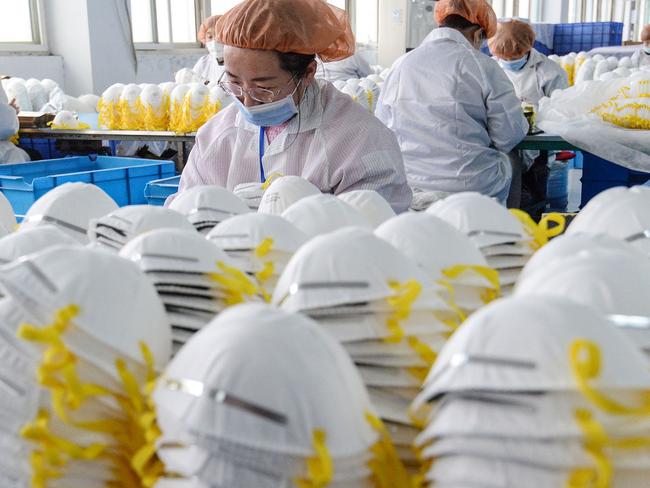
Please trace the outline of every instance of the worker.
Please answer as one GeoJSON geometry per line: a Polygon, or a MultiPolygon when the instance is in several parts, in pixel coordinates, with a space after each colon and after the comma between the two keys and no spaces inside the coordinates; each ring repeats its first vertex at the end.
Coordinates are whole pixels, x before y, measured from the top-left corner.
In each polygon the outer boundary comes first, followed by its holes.
{"type": "Polygon", "coordinates": [[[646,66],[650,66],[650,24],[643,26],[641,37],[641,42],[643,43],[640,49],[635,52],[632,57],[633,66],[638,67],[646,66]]]}
{"type": "Polygon", "coordinates": [[[357,52],[351,56],[345,59],[326,63],[318,62],[318,66],[316,78],[325,79],[331,82],[340,81],[345,81],[356,78],[364,78],[372,74],[373,72],[368,62],[357,52]]]}
{"type": "Polygon", "coordinates": [[[511,83],[497,63],[479,51],[484,40],[496,33],[496,15],[486,0],[439,0],[435,8],[435,17],[439,28],[433,30],[419,47],[397,60],[385,82],[375,114],[397,134],[404,158],[409,184],[418,192],[430,192],[438,194],[472,191],[495,197],[504,204],[509,194],[512,172],[512,167],[507,155],[526,135],[529,127],[511,83]]]}
{"type": "MultiPolygon", "coordinates": [[[[565,70],[558,64],[549,59],[533,47],[536,35],[530,23],[513,19],[499,22],[496,35],[487,40],[490,51],[514,86],[517,96],[522,103],[532,105],[537,112],[541,98],[550,96],[555,91],[569,88],[569,81],[565,70]]],[[[513,176],[508,206],[523,209],[535,216],[541,216],[539,211],[546,206],[549,153],[536,151],[519,151],[509,154],[513,168],[513,176]]]]}
{"type": "Polygon", "coordinates": [[[224,62],[224,54],[223,52],[224,46],[215,39],[215,33],[214,28],[217,21],[221,16],[215,15],[204,20],[200,26],[197,36],[199,41],[207,48],[208,53],[200,58],[194,66],[193,71],[207,82],[217,82],[224,70],[223,66],[224,62]]]}
{"type": "Polygon", "coordinates": [[[19,123],[17,115],[19,109],[15,103],[15,99],[8,102],[7,96],[0,84],[0,164],[13,163],[18,163],[30,161],[29,155],[23,150],[15,145],[12,140],[16,135],[19,129],[19,123]]]}
{"type": "Polygon", "coordinates": [[[224,45],[225,72],[219,86],[235,98],[235,102],[214,116],[198,131],[195,144],[181,178],[179,191],[201,184],[219,185],[235,191],[238,186],[254,184],[262,185],[271,174],[300,176],[310,181],[323,192],[338,194],[349,190],[364,189],[376,190],[399,212],[406,210],[411,202],[411,191],[407,184],[402,157],[395,135],[370,113],[325,81],[315,79],[316,55],[325,62],[345,59],[354,53],[355,42],[345,12],[320,0],[246,0],[223,15],[216,24],[216,39],[224,45]]]}
{"type": "Polygon", "coordinates": [[[562,67],[548,58],[533,47],[535,40],[535,32],[529,23],[515,19],[499,22],[496,35],[489,39],[488,45],[492,54],[513,84],[518,98],[524,103],[533,104],[537,109],[540,99],[550,96],[556,89],[567,89],[569,85],[568,77],[562,67]]]}

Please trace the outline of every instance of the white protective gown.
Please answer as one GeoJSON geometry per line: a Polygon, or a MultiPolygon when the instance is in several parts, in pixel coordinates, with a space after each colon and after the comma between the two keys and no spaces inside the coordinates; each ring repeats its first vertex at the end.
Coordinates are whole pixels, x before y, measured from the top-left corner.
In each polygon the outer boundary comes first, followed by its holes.
{"type": "Polygon", "coordinates": [[[475,191],[499,198],[503,203],[508,195],[512,170],[507,154],[526,136],[529,127],[511,83],[496,62],[473,48],[461,32],[448,28],[440,28],[432,31],[419,47],[397,60],[385,82],[375,114],[396,133],[402,152],[410,185],[415,189],[431,192],[449,192],[475,191]]]}
{"type": "Polygon", "coordinates": [[[518,71],[504,70],[507,76],[513,84],[518,98],[522,101],[533,105],[537,108],[540,100],[545,97],[550,97],[553,92],[558,89],[562,90],[569,88],[568,76],[562,67],[545,56],[536,50],[532,48],[527,62],[522,69],[518,71]]]}
{"type": "Polygon", "coordinates": [[[321,79],[325,79],[331,82],[338,81],[345,81],[356,78],[364,78],[373,73],[369,64],[360,54],[357,53],[343,60],[325,63],[319,61],[317,70],[316,77],[321,79]]]}
{"type": "Polygon", "coordinates": [[[640,48],[634,52],[631,59],[634,67],[650,66],[650,54],[645,53],[643,49],[640,48]]]}
{"type": "MultiPolygon", "coordinates": [[[[337,90],[328,82],[317,80],[308,89],[300,105],[300,113],[290,121],[286,129],[270,143],[266,142],[263,160],[265,175],[276,173],[300,176],[310,181],[323,192],[339,194],[349,190],[368,189],[377,191],[399,212],[406,210],[411,202],[411,191],[407,184],[402,157],[394,134],[370,113],[337,90]]],[[[225,187],[232,191],[239,184],[261,181],[259,154],[260,128],[249,123],[241,116],[236,104],[232,104],[216,115],[200,128],[181,179],[179,191],[201,184],[211,184],[225,187]]]]}
{"type": "Polygon", "coordinates": [[[215,57],[210,54],[206,54],[200,58],[194,66],[193,71],[205,80],[212,82],[217,82],[221,76],[225,69],[225,67],[219,64],[215,57]]]}
{"type": "Polygon", "coordinates": [[[0,103],[0,164],[15,163],[25,162],[30,160],[28,154],[8,140],[16,134],[19,128],[19,122],[14,108],[5,103],[0,103]]]}

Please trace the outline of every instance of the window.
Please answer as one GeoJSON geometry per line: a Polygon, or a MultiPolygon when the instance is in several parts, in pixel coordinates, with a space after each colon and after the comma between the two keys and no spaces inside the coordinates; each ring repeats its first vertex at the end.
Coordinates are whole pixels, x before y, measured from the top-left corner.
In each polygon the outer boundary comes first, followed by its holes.
{"type": "Polygon", "coordinates": [[[511,18],[515,17],[525,19],[532,21],[537,21],[539,16],[538,13],[540,2],[539,0],[492,0],[491,4],[498,18],[511,18]]]}
{"type": "Polygon", "coordinates": [[[376,47],[378,43],[378,0],[357,0],[354,9],[354,18],[352,20],[357,43],[367,46],[376,47]]]}
{"type": "Polygon", "coordinates": [[[132,30],[133,40],[137,47],[144,49],[162,47],[198,47],[196,36],[202,13],[201,3],[194,0],[130,0],[132,30]]]}
{"type": "Polygon", "coordinates": [[[0,16],[0,49],[5,50],[25,51],[42,50],[46,50],[42,37],[42,29],[40,17],[40,5],[38,0],[0,0],[0,11],[3,13],[0,16]]]}

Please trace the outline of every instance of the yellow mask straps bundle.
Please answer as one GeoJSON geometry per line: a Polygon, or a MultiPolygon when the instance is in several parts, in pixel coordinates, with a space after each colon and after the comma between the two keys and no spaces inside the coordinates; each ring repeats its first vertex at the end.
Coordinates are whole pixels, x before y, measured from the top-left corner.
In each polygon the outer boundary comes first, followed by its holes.
{"type": "Polygon", "coordinates": [[[442,270],[443,275],[450,280],[455,280],[462,275],[469,273],[474,273],[484,278],[491,286],[490,288],[486,286],[481,294],[481,299],[485,304],[489,303],[499,297],[501,292],[499,277],[498,272],[494,269],[488,267],[476,265],[467,265],[459,264],[442,270]]]}
{"type": "Polygon", "coordinates": [[[206,274],[210,279],[224,288],[226,294],[225,303],[230,306],[248,301],[259,295],[264,296],[258,287],[245,273],[238,269],[221,262],[217,262],[218,271],[206,274]]]}
{"type": "Polygon", "coordinates": [[[324,431],[316,429],[313,433],[312,443],[315,455],[307,459],[307,475],[306,479],[299,479],[293,480],[298,488],[323,488],[329,485],[333,477],[334,471],[333,463],[326,444],[326,435],[324,431]]]}
{"type": "Polygon", "coordinates": [[[591,381],[597,379],[601,372],[602,365],[600,348],[593,342],[586,340],[575,340],[570,347],[570,364],[579,390],[585,398],[598,408],[603,411],[613,415],[632,416],[650,416],[650,399],[646,401],[643,405],[630,407],[622,404],[600,392],[591,385],[591,381]]]}
{"type": "Polygon", "coordinates": [[[550,213],[543,217],[538,225],[525,211],[515,209],[509,209],[510,213],[516,217],[521,222],[529,236],[533,239],[532,246],[534,250],[538,250],[549,242],[549,240],[563,233],[566,227],[566,221],[563,215],[556,213],[550,213]],[[556,223],[555,227],[551,228],[549,223],[556,223]]]}
{"type": "Polygon", "coordinates": [[[374,488],[411,488],[411,482],[408,474],[397,453],[389,433],[381,419],[369,412],[366,412],[366,419],[370,425],[379,435],[379,440],[371,447],[372,459],[367,463],[373,474],[374,488]]]}

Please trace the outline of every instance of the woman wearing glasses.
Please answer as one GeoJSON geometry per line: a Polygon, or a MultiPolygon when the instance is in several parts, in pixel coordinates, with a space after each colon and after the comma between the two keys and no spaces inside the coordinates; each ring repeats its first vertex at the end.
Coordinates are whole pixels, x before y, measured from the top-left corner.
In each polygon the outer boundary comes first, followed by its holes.
{"type": "Polygon", "coordinates": [[[232,190],[255,183],[260,187],[271,174],[297,175],[309,180],[323,191],[337,194],[356,189],[373,189],[383,195],[397,211],[407,210],[411,200],[411,191],[407,185],[401,153],[395,136],[371,114],[327,82],[315,80],[316,56],[325,62],[343,59],[354,53],[354,39],[344,12],[320,0],[246,0],[225,14],[216,24],[216,39],[224,45],[225,71],[219,85],[236,98],[236,102],[215,116],[200,129],[181,180],[180,191],[199,184],[216,184],[232,190]]]}

